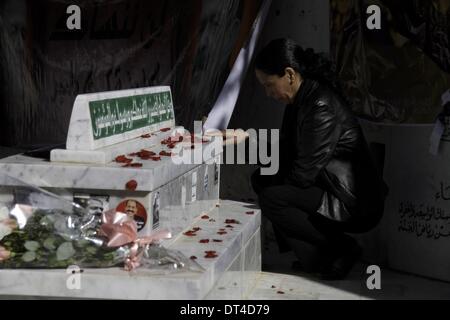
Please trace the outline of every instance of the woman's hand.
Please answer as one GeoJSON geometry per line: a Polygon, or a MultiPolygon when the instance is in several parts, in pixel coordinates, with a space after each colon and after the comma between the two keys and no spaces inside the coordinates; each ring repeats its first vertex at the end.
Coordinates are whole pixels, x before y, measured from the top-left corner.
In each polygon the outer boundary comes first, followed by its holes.
{"type": "Polygon", "coordinates": [[[249,134],[245,131],[241,129],[226,129],[228,130],[216,131],[205,134],[208,136],[220,136],[220,134],[223,138],[223,145],[236,145],[241,143],[245,141],[249,136],[249,134]]]}

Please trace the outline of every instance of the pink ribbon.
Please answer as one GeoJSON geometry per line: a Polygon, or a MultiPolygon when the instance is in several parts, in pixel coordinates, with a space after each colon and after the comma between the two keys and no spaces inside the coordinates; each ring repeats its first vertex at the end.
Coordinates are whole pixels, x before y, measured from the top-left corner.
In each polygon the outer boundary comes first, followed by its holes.
{"type": "Polygon", "coordinates": [[[172,236],[169,230],[161,230],[149,236],[138,238],[137,226],[134,220],[125,214],[111,209],[110,211],[104,212],[102,216],[102,224],[99,231],[100,235],[105,236],[108,240],[107,247],[119,247],[124,245],[131,244],[130,253],[125,262],[125,269],[130,271],[140,266],[143,250],[138,250],[141,248],[152,243],[165,239],[170,239],[172,236]]]}

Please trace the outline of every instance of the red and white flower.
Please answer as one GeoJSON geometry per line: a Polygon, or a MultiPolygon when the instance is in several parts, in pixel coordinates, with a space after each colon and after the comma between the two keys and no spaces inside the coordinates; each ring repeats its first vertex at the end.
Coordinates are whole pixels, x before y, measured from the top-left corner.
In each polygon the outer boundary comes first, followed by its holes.
{"type": "Polygon", "coordinates": [[[4,247],[0,246],[0,262],[1,262],[8,259],[11,255],[11,252],[5,249],[4,247]]]}

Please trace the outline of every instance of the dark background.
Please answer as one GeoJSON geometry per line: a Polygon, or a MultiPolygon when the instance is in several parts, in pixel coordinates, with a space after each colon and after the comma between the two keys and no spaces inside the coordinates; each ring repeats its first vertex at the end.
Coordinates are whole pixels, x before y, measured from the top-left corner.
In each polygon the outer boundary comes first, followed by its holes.
{"type": "Polygon", "coordinates": [[[0,6],[0,145],[21,148],[31,148],[39,145],[65,142],[73,103],[77,94],[169,84],[172,88],[177,124],[190,128],[193,122],[207,115],[221,88],[237,53],[245,40],[258,9],[260,0],[192,0],[186,1],[154,0],[65,1],[59,0],[2,0],[0,6]],[[82,26],[81,30],[67,30],[66,21],[69,16],[65,9],[72,4],[80,5],[82,26]]]}

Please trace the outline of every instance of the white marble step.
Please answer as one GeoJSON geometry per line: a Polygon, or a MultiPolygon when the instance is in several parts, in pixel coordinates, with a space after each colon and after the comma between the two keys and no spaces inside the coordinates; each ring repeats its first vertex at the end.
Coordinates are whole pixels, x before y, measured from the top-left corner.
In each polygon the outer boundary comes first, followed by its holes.
{"type": "Polygon", "coordinates": [[[187,257],[196,256],[198,263],[206,270],[200,273],[184,272],[168,275],[154,275],[142,268],[130,273],[118,268],[100,269],[85,269],[81,275],[81,290],[71,290],[67,288],[66,282],[70,274],[66,274],[66,270],[0,270],[0,296],[20,296],[71,298],[117,299],[203,299],[212,291],[217,290],[217,286],[227,271],[240,272],[242,277],[245,270],[260,271],[261,256],[259,230],[261,219],[260,211],[249,204],[231,201],[221,201],[220,206],[208,213],[209,219],[198,218],[187,230],[197,227],[201,228],[196,237],[189,237],[181,234],[166,245],[170,248],[182,251],[187,257]],[[226,227],[225,219],[234,219],[240,222],[224,235],[217,234],[218,230],[226,227]],[[213,250],[217,252],[218,257],[213,259],[206,259],[204,251],[213,250]],[[202,239],[211,239],[208,244],[198,242],[202,239]],[[210,242],[214,239],[224,240],[220,243],[210,242]]]}

